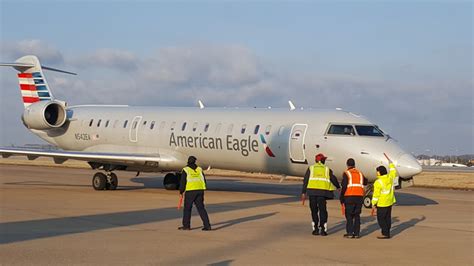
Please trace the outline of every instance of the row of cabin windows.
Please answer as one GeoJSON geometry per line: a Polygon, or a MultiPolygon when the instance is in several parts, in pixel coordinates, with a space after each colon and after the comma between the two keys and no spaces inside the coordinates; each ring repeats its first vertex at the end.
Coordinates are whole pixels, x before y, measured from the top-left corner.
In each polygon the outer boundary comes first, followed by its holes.
{"type": "MultiPolygon", "coordinates": [[[[270,134],[273,125],[268,125],[265,129],[265,134],[268,135],[270,134]]],[[[247,124],[243,124],[240,130],[241,134],[245,134],[247,128],[247,124]]],[[[192,132],[196,132],[198,128],[198,122],[194,122],[192,126],[192,132]]],[[[258,134],[260,129],[260,125],[256,125],[253,129],[253,134],[258,134]]],[[[234,125],[230,124],[227,129],[227,134],[232,134],[234,125]]],[[[206,123],[203,128],[204,132],[208,132],[210,127],[210,123],[206,123]]],[[[149,125],[150,130],[153,130],[155,127],[156,121],[151,121],[149,125]]],[[[221,130],[222,124],[218,122],[215,132],[217,133],[221,130]]],[[[185,131],[187,126],[187,122],[183,122],[180,130],[185,131]]],[[[172,131],[175,130],[176,122],[171,122],[170,128],[172,131]]],[[[95,127],[101,127],[102,119],[98,119],[95,127]]],[[[134,121],[132,125],[132,129],[136,129],[138,125],[138,121],[134,121]]],[[[104,127],[106,128],[109,127],[111,121],[106,119],[104,127]]],[[[162,121],[160,125],[159,130],[163,130],[166,122],[162,121]]],[[[125,120],[122,127],[127,129],[128,121],[129,120],[125,120]]],[[[119,122],[118,120],[115,120],[113,124],[113,128],[116,128],[119,122]]],[[[89,123],[89,127],[92,127],[94,124],[94,119],[91,119],[89,123]]],[[[148,122],[143,120],[142,126],[145,127],[148,122]]],[[[279,131],[280,136],[285,127],[281,127],[279,131]]]]}

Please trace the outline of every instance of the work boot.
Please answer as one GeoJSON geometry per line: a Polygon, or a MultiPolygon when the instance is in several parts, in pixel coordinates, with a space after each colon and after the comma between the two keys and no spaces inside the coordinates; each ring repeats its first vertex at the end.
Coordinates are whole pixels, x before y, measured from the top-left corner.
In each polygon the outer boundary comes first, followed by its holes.
{"type": "Polygon", "coordinates": [[[319,235],[319,231],[317,230],[313,230],[312,233],[312,235],[316,235],[314,236],[319,235]]]}
{"type": "Polygon", "coordinates": [[[321,229],[320,235],[323,236],[327,236],[328,235],[326,231],[323,229],[321,229]]]}
{"type": "Polygon", "coordinates": [[[342,236],[345,238],[349,238],[353,237],[352,234],[347,233],[342,236]]]}
{"type": "Polygon", "coordinates": [[[206,227],[202,228],[202,231],[211,231],[212,230],[210,226],[208,227],[206,227]]]}
{"type": "Polygon", "coordinates": [[[353,235],[352,238],[359,239],[360,237],[360,235],[356,234],[358,235],[353,235]]]}
{"type": "Polygon", "coordinates": [[[380,235],[376,237],[378,238],[376,239],[389,239],[390,237],[391,236],[380,235]]]}
{"type": "Polygon", "coordinates": [[[191,228],[190,227],[180,226],[182,227],[178,227],[178,230],[191,230],[191,228]]]}

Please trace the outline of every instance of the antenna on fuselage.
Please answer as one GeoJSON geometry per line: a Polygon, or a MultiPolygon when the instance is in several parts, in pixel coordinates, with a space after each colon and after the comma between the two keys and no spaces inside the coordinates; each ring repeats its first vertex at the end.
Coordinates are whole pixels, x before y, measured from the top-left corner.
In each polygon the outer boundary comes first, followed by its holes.
{"type": "Polygon", "coordinates": [[[201,100],[198,100],[199,107],[200,109],[204,109],[205,107],[201,100]]]}
{"type": "Polygon", "coordinates": [[[288,101],[290,108],[291,112],[292,111],[296,109],[295,105],[293,104],[291,100],[288,101]]]}

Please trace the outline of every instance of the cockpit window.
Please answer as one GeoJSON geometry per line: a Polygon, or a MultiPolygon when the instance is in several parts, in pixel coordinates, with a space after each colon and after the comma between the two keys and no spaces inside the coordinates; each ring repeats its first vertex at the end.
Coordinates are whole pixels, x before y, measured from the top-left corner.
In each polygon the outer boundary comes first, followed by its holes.
{"type": "Polygon", "coordinates": [[[328,134],[337,135],[348,135],[353,136],[356,134],[352,125],[331,125],[328,131],[328,134]]]}
{"type": "Polygon", "coordinates": [[[363,136],[370,136],[383,137],[384,135],[380,129],[378,127],[370,125],[355,125],[358,135],[363,136]]]}

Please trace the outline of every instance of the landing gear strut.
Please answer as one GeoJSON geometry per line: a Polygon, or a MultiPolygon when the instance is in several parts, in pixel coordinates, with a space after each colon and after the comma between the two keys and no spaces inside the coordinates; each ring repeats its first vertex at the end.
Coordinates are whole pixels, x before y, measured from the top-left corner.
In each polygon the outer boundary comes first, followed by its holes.
{"type": "Polygon", "coordinates": [[[169,173],[167,174],[166,174],[163,181],[163,185],[166,190],[177,190],[179,189],[181,174],[179,173],[169,173]]]}
{"type": "Polygon", "coordinates": [[[92,181],[92,185],[95,190],[116,190],[116,189],[118,185],[118,180],[117,175],[112,172],[107,172],[106,174],[99,172],[97,172],[93,177],[92,181]]]}
{"type": "Polygon", "coordinates": [[[365,190],[365,194],[363,200],[363,204],[365,208],[371,208],[372,206],[372,202],[371,204],[373,193],[373,184],[368,184],[365,190]]]}

